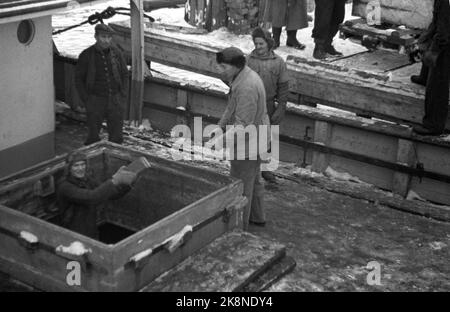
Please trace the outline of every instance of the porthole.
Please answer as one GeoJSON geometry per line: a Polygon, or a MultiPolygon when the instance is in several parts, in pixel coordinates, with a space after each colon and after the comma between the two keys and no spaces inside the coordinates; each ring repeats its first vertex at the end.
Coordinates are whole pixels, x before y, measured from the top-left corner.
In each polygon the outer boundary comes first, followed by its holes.
{"type": "Polygon", "coordinates": [[[30,44],[34,37],[35,32],[35,28],[34,23],[30,20],[24,20],[19,23],[17,31],[17,37],[20,43],[26,45],[30,44]]]}

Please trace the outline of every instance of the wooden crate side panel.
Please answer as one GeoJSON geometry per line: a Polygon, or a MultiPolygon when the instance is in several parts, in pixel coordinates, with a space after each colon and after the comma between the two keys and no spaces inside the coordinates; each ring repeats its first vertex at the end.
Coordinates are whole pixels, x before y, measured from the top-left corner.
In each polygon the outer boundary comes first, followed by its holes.
{"type": "Polygon", "coordinates": [[[424,199],[436,203],[445,205],[450,206],[450,184],[443,183],[438,181],[427,179],[426,178],[422,179],[422,182],[416,177],[412,179],[410,189],[424,199]]]}
{"type": "Polygon", "coordinates": [[[355,128],[344,127],[339,125],[334,125],[332,132],[329,146],[341,150],[347,151],[366,156],[395,163],[396,161],[398,141],[396,138],[362,130],[355,128]]]}
{"type": "Polygon", "coordinates": [[[178,264],[218,237],[231,230],[241,227],[242,210],[235,211],[228,223],[223,222],[220,218],[193,233],[191,238],[174,252],[170,253],[166,250],[162,250],[152,255],[141,269],[135,269],[130,266],[125,267],[118,270],[115,277],[119,283],[121,291],[138,290],[144,287],[150,282],[160,275],[178,264]]]}
{"type": "Polygon", "coordinates": [[[117,268],[121,267],[128,262],[131,257],[150,248],[153,248],[178,232],[183,229],[185,225],[190,225],[194,226],[215,215],[220,212],[242,195],[243,187],[241,181],[237,181],[203,198],[199,201],[174,213],[130,237],[116,245],[114,259],[114,267],[117,268]],[[135,243],[142,240],[140,245],[135,243]]]}
{"type": "Polygon", "coordinates": [[[82,286],[83,289],[94,290],[101,289],[101,280],[108,279],[109,272],[112,272],[111,259],[112,254],[107,246],[100,243],[89,238],[35,218],[26,215],[4,207],[0,206],[0,226],[1,230],[0,247],[2,251],[1,256],[5,264],[12,265],[11,272],[19,272],[20,274],[17,279],[22,280],[27,278],[25,273],[20,273],[21,269],[32,274],[30,278],[33,280],[42,275],[49,275],[48,281],[43,281],[44,285],[35,285],[38,287],[48,286],[51,290],[51,286],[46,282],[58,281],[57,287],[64,286],[68,272],[67,267],[67,263],[73,260],[78,260],[75,258],[59,256],[52,252],[58,245],[68,246],[75,241],[79,241],[87,248],[92,250],[88,255],[89,262],[92,264],[90,271],[84,271],[85,275],[81,278],[86,281],[82,286]],[[48,247],[40,247],[33,253],[31,253],[19,243],[18,237],[21,231],[25,231],[34,234],[40,242],[38,243],[48,247]],[[4,232],[11,232],[9,235],[4,232]]]}
{"type": "Polygon", "coordinates": [[[347,173],[353,176],[358,178],[362,181],[367,183],[372,184],[382,189],[388,190],[392,190],[393,171],[376,166],[349,159],[344,158],[336,156],[330,156],[329,161],[329,166],[334,170],[343,173],[347,173]]]}

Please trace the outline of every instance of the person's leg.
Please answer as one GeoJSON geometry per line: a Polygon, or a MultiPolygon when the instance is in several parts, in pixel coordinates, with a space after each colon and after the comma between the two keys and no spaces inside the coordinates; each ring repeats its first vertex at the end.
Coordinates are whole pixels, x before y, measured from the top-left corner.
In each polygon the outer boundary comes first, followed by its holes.
{"type": "Polygon", "coordinates": [[[448,112],[449,90],[450,48],[448,48],[440,54],[437,60],[436,66],[434,68],[430,68],[429,76],[427,82],[425,100],[425,114],[423,120],[423,126],[433,132],[430,134],[439,134],[444,131],[447,119],[448,112]]]}
{"type": "Polygon", "coordinates": [[[332,42],[339,30],[339,25],[344,21],[345,15],[345,7],[346,1],[344,0],[331,0],[330,2],[332,6],[332,10],[330,26],[327,41],[327,47],[332,47],[332,42]]]}
{"type": "Polygon", "coordinates": [[[423,62],[422,65],[421,70],[419,74],[420,75],[415,75],[411,76],[411,82],[425,86],[426,86],[427,81],[429,73],[429,69],[423,62]]]}
{"type": "Polygon", "coordinates": [[[296,48],[294,49],[303,50],[307,47],[306,46],[298,41],[296,36],[297,34],[297,30],[287,30],[287,37],[286,46],[296,48]]]}
{"type": "Polygon", "coordinates": [[[107,120],[107,127],[108,131],[109,141],[119,144],[122,144],[123,140],[123,106],[121,102],[121,98],[119,96],[115,96],[110,99],[108,103],[107,120]]]}
{"type": "Polygon", "coordinates": [[[244,160],[231,160],[230,163],[231,164],[230,173],[231,176],[242,180],[244,185],[244,189],[243,194],[247,198],[248,202],[244,208],[243,215],[243,226],[244,230],[248,229],[250,214],[251,209],[255,182],[255,176],[256,172],[255,168],[256,164],[255,165],[256,161],[244,160]]]}
{"type": "Polygon", "coordinates": [[[280,45],[280,38],[282,30],[282,28],[280,27],[272,27],[272,33],[274,41],[274,49],[278,48],[280,45]]]}
{"type": "Polygon", "coordinates": [[[313,57],[317,59],[322,59],[326,58],[325,45],[329,37],[331,19],[333,11],[333,5],[332,1],[328,0],[315,0],[316,5],[315,12],[314,23],[314,27],[312,33],[312,37],[314,38],[315,46],[313,57]]]}
{"type": "Polygon", "coordinates": [[[84,144],[87,145],[100,141],[99,133],[100,133],[102,123],[103,119],[103,114],[104,110],[102,101],[97,97],[93,96],[89,96],[88,100],[86,104],[86,111],[87,121],[88,133],[87,138],[84,144]]]}
{"type": "Polygon", "coordinates": [[[255,224],[259,225],[263,225],[266,223],[266,219],[264,205],[264,188],[260,180],[261,169],[259,160],[256,161],[255,172],[254,187],[253,192],[252,203],[250,213],[249,222],[255,224]]]}

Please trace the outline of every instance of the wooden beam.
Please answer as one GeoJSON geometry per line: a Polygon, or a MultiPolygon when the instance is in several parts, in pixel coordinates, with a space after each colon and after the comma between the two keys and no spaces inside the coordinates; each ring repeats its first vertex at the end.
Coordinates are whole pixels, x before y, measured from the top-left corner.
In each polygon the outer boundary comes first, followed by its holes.
{"type": "Polygon", "coordinates": [[[129,119],[135,123],[141,123],[142,119],[142,108],[144,89],[144,74],[145,70],[144,51],[143,4],[143,0],[130,0],[131,20],[131,40],[132,62],[132,75],[130,93],[130,104],[129,119]]]}

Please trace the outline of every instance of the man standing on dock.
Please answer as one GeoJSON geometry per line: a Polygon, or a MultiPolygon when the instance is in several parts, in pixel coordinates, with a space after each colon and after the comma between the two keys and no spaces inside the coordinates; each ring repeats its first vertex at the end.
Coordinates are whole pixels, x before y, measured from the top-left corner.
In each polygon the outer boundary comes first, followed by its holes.
{"type": "Polygon", "coordinates": [[[423,126],[414,126],[413,131],[422,135],[439,135],[443,133],[447,122],[449,95],[450,61],[450,0],[436,0],[434,6],[433,19],[429,29],[419,38],[419,46],[423,55],[422,62],[423,62],[420,74],[411,77],[412,82],[426,86],[425,103],[425,114],[423,118],[423,126]]]}
{"type": "Polygon", "coordinates": [[[312,37],[314,38],[315,46],[313,57],[320,60],[325,59],[328,54],[334,56],[342,56],[342,53],[336,50],[332,44],[333,40],[339,29],[339,25],[344,21],[345,15],[345,8],[346,0],[315,0],[316,7],[315,10],[314,27],[312,33],[312,37]]]}
{"type": "Polygon", "coordinates": [[[247,66],[244,53],[239,48],[231,47],[217,53],[218,68],[225,82],[230,86],[230,90],[227,107],[219,122],[218,132],[213,132],[216,136],[210,141],[217,141],[225,139],[225,143],[234,142],[233,153],[230,160],[231,167],[230,172],[231,176],[242,180],[244,184],[244,190],[243,195],[247,197],[248,202],[244,209],[243,218],[244,230],[248,228],[249,223],[262,226],[266,223],[263,202],[263,187],[260,181],[261,161],[261,150],[260,146],[252,146],[251,141],[259,142],[262,129],[269,129],[270,123],[267,113],[264,84],[258,74],[247,66]],[[257,138],[253,138],[245,133],[243,128],[250,128],[255,127],[257,138]],[[234,136],[243,137],[243,141],[235,141],[234,136]],[[225,134],[221,131],[226,128],[225,134]],[[239,153],[240,149],[245,153],[239,153]]]}
{"type": "Polygon", "coordinates": [[[120,144],[124,141],[122,133],[124,108],[128,90],[128,71],[122,54],[119,49],[112,45],[112,34],[115,32],[109,26],[102,24],[98,24],[95,28],[95,35],[96,43],[82,52],[79,57],[76,69],[75,79],[75,83],[80,96],[86,107],[88,132],[88,136],[85,145],[91,144],[100,140],[99,133],[104,119],[107,119],[107,128],[109,141],[120,144]]]}

